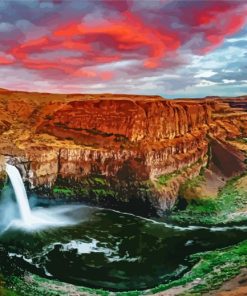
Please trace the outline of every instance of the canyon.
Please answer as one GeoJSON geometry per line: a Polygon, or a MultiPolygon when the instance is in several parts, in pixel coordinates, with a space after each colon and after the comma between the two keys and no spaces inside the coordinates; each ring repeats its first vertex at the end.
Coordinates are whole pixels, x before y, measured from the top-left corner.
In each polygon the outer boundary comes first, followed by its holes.
{"type": "Polygon", "coordinates": [[[247,97],[230,98],[208,97],[201,99],[182,99],[170,100],[157,96],[118,95],[108,94],[56,94],[20,92],[0,89],[0,168],[2,184],[6,178],[5,169],[6,162],[18,166],[28,189],[44,197],[75,200],[141,213],[149,212],[161,215],[173,208],[180,194],[180,189],[183,183],[200,175],[204,175],[204,184],[197,194],[187,193],[187,199],[208,195],[208,187],[218,190],[227,179],[242,174],[246,169],[245,159],[246,147],[242,142],[247,136],[247,97]]]}

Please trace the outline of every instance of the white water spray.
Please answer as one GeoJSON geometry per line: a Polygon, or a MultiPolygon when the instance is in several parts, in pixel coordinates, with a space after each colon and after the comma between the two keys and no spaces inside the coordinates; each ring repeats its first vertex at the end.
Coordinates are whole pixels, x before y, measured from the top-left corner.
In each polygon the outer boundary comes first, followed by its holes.
{"type": "MultiPolygon", "coordinates": [[[[28,200],[27,194],[20,174],[17,168],[11,165],[6,164],[6,171],[9,177],[15,193],[16,199],[21,216],[21,220],[14,220],[10,223],[6,229],[12,226],[19,227],[32,230],[49,227],[56,227],[76,224],[81,221],[76,219],[68,218],[68,214],[77,210],[84,211],[89,207],[80,206],[74,205],[68,205],[56,206],[49,208],[41,208],[35,209],[31,211],[28,200]]],[[[163,225],[168,228],[171,228],[182,231],[191,231],[203,229],[207,229],[211,231],[225,231],[234,229],[239,230],[247,230],[247,225],[237,226],[225,226],[221,227],[213,226],[181,226],[170,224],[164,222],[158,221],[151,219],[138,216],[141,219],[146,220],[153,223],[163,225]]],[[[136,216],[136,215],[128,213],[124,213],[117,211],[112,210],[113,212],[117,212],[121,214],[136,216]]],[[[90,215],[86,210],[84,219],[87,219],[90,215]]],[[[93,207],[96,209],[101,209],[99,208],[93,207]]],[[[92,212],[94,211],[92,208],[92,212]]]]}
{"type": "Polygon", "coordinates": [[[16,199],[19,209],[22,221],[26,224],[29,224],[31,221],[31,216],[32,218],[31,212],[25,188],[20,174],[17,168],[11,165],[7,164],[6,165],[6,171],[9,177],[15,193],[16,199]]]}
{"type": "Polygon", "coordinates": [[[14,227],[23,228],[27,230],[36,230],[41,228],[52,227],[57,227],[61,226],[77,224],[79,221],[67,215],[77,210],[81,210],[84,206],[70,205],[66,205],[56,206],[49,208],[37,208],[31,210],[28,199],[24,184],[22,180],[21,176],[17,168],[9,164],[6,164],[6,171],[9,177],[14,190],[18,207],[20,213],[21,219],[13,219],[7,226],[4,231],[10,227],[14,227]]]}

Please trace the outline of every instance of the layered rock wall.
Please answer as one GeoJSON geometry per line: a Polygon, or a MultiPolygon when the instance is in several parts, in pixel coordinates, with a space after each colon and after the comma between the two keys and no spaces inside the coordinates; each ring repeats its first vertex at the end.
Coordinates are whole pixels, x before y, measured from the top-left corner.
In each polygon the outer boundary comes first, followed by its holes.
{"type": "MultiPolygon", "coordinates": [[[[53,196],[53,187],[62,185],[76,187],[75,193],[80,200],[100,199],[100,193],[104,184],[104,204],[110,194],[112,203],[118,194],[118,199],[128,203],[129,199],[147,201],[157,209],[165,210],[173,206],[177,198],[179,187],[186,179],[191,178],[199,174],[202,167],[217,156],[208,154],[212,153],[211,144],[220,142],[225,149],[235,155],[234,148],[229,149],[229,144],[224,143],[233,138],[240,138],[246,136],[246,126],[247,114],[243,108],[244,104],[240,103],[231,107],[230,102],[212,98],[197,100],[165,100],[159,97],[149,97],[118,95],[62,95],[40,94],[0,91],[0,121],[4,127],[1,131],[1,138],[0,152],[7,160],[20,168],[24,179],[33,189],[39,188],[45,188],[48,195],[53,196]],[[92,179],[100,177],[105,180],[96,184],[92,179]],[[166,176],[167,182],[160,182],[166,176]],[[88,189],[83,191],[83,186],[88,189]]],[[[240,163],[243,159],[239,155],[240,163]]],[[[244,168],[242,163],[239,168],[244,168]]],[[[238,173],[237,169],[232,174],[238,173]]]]}
{"type": "Polygon", "coordinates": [[[107,139],[118,141],[122,141],[126,140],[132,143],[143,141],[161,141],[176,138],[210,123],[210,109],[205,103],[197,104],[197,103],[185,105],[165,100],[136,101],[132,100],[106,100],[78,101],[70,102],[63,106],[53,113],[45,117],[43,122],[37,128],[37,132],[48,132],[60,138],[67,138],[69,137],[78,142],[95,144],[103,142],[107,145],[107,139]]]}

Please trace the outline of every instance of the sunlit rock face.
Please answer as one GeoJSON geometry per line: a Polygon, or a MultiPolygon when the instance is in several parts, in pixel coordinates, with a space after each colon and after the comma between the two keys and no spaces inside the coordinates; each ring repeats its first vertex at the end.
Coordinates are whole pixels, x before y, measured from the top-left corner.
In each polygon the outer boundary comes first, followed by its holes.
{"type": "Polygon", "coordinates": [[[52,197],[59,195],[93,202],[109,206],[122,203],[126,205],[143,203],[158,211],[170,209],[176,201],[181,184],[188,179],[198,175],[203,167],[212,162],[228,177],[245,170],[243,153],[231,144],[231,139],[247,137],[247,115],[245,111],[247,99],[228,99],[210,98],[194,100],[166,100],[157,96],[105,95],[61,95],[15,92],[0,90],[0,152],[10,162],[18,166],[22,173],[24,179],[30,187],[52,197]],[[224,163],[225,159],[229,159],[236,164],[231,171],[224,163]]]}
{"type": "Polygon", "coordinates": [[[135,144],[141,141],[150,142],[157,141],[159,142],[183,136],[187,133],[202,128],[202,126],[209,123],[210,119],[210,109],[205,103],[197,104],[190,104],[186,105],[157,98],[150,99],[142,98],[134,99],[129,98],[121,99],[109,99],[77,101],[70,102],[63,106],[46,117],[44,121],[37,127],[37,132],[47,132],[60,138],[71,138],[77,142],[83,144],[91,144],[95,145],[99,144],[110,146],[111,142],[116,142],[127,141],[135,144]]]}

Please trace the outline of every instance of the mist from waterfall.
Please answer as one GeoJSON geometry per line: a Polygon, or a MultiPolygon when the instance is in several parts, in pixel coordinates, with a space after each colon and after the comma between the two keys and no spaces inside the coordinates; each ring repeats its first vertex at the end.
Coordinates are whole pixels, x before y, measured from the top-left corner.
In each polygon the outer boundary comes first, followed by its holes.
{"type": "Polygon", "coordinates": [[[84,206],[80,205],[63,205],[47,207],[35,207],[31,209],[28,198],[22,178],[17,168],[9,164],[6,164],[6,171],[9,177],[12,187],[7,186],[2,190],[0,202],[0,214],[1,218],[0,223],[0,233],[5,231],[13,227],[18,228],[22,228],[26,230],[37,230],[41,228],[53,227],[57,227],[76,224],[79,222],[75,215],[73,215],[77,210],[81,211],[84,206]]]}
{"type": "Polygon", "coordinates": [[[28,224],[32,222],[32,218],[31,211],[28,200],[25,188],[20,174],[17,168],[16,167],[9,164],[6,164],[6,171],[9,177],[14,190],[16,199],[20,213],[22,221],[26,224],[28,224]]]}

